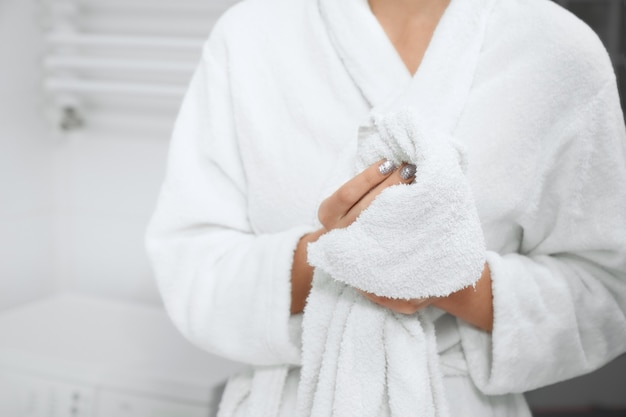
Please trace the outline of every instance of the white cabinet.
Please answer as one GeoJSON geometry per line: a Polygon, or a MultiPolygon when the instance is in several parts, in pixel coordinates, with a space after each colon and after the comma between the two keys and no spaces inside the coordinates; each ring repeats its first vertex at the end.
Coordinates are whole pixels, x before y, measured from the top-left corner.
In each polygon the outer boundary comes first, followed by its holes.
{"type": "Polygon", "coordinates": [[[21,417],[38,417],[50,415],[50,386],[43,381],[32,378],[27,376],[4,372],[0,374],[0,416],[21,417]]]}
{"type": "Polygon", "coordinates": [[[213,356],[194,347],[177,332],[164,312],[159,308],[79,295],[66,294],[47,299],[0,314],[0,417],[214,417],[219,397],[219,386],[234,372],[242,366],[213,356]]]}
{"type": "Polygon", "coordinates": [[[14,373],[0,373],[0,416],[5,417],[209,417],[215,414],[214,408],[207,404],[197,404],[112,390],[105,388],[97,388],[86,385],[69,384],[45,378],[22,375],[14,373]]]}
{"type": "Polygon", "coordinates": [[[49,409],[51,417],[92,417],[95,405],[96,389],[90,386],[64,383],[65,382],[49,381],[50,391],[50,407],[49,409]]]}
{"type": "Polygon", "coordinates": [[[95,389],[89,386],[75,385],[44,378],[12,372],[6,372],[0,371],[0,416],[7,417],[92,417],[94,409],[95,389]]]}
{"type": "Polygon", "coordinates": [[[187,404],[159,399],[150,398],[104,390],[99,393],[97,410],[94,417],[208,417],[210,412],[206,406],[202,406],[187,404]]]}

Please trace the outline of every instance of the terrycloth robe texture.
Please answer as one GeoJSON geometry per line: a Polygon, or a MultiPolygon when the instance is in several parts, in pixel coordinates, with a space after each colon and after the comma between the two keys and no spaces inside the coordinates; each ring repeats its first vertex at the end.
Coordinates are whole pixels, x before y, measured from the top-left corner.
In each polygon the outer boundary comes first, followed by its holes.
{"type": "MultiPolygon", "coordinates": [[[[301,315],[289,315],[292,256],[301,236],[316,229],[319,203],[353,175],[357,153],[357,128],[372,114],[386,114],[406,105],[417,108],[419,127],[425,119],[437,134],[461,142],[467,151],[468,175],[481,223],[492,281],[494,320],[491,334],[434,308],[437,349],[452,416],[531,416],[520,393],[593,371],[626,351],[626,135],[612,65],[599,39],[585,24],[549,0],[451,0],[415,76],[410,75],[365,0],[245,0],[233,7],[216,24],[181,108],[171,142],[167,174],[147,238],[148,249],[164,304],[175,326],[196,346],[215,354],[250,366],[230,380],[220,406],[222,417],[294,416],[302,362],[301,315]]],[[[337,316],[350,304],[337,304],[337,316]]],[[[416,344],[417,351],[427,351],[428,344],[416,344]]],[[[331,278],[326,284],[349,287],[331,278]]],[[[362,320],[377,311],[368,307],[362,320]]],[[[428,319],[419,323],[427,335],[428,319]]],[[[334,327],[319,334],[343,332],[334,327]]]]}
{"type": "MultiPolygon", "coordinates": [[[[406,299],[444,296],[473,284],[480,278],[485,262],[485,243],[477,211],[465,173],[467,162],[462,146],[453,142],[451,137],[471,84],[471,67],[475,65],[485,24],[479,26],[461,42],[448,39],[452,32],[444,29],[459,15],[467,13],[455,5],[447,10],[432,41],[435,46],[455,55],[455,60],[432,59],[421,66],[412,85],[393,100],[377,101],[368,123],[360,128],[356,162],[356,172],[383,158],[416,164],[417,170],[414,184],[391,187],[383,191],[350,227],[330,231],[308,247],[308,262],[316,267],[312,288],[305,310],[303,324],[302,374],[298,394],[298,416],[448,416],[448,409],[443,389],[433,323],[428,311],[410,316],[398,315],[376,306],[354,291],[353,287],[381,296],[406,299]],[[332,280],[349,285],[336,285],[332,280]]],[[[475,14],[464,17],[479,22],[484,21],[493,2],[483,1],[475,14]]],[[[328,1],[322,11],[330,23],[340,18],[341,14],[328,1]]]]}
{"type": "Polygon", "coordinates": [[[414,182],[409,185],[397,185],[384,190],[348,228],[333,230],[308,247],[308,262],[317,267],[303,322],[303,366],[298,397],[298,416],[436,416],[448,416],[448,411],[439,366],[433,322],[427,312],[410,315],[396,314],[372,303],[353,289],[357,288],[381,296],[406,299],[444,296],[475,283],[481,275],[485,260],[485,245],[478,215],[464,171],[464,154],[444,136],[426,132],[418,126],[416,109],[406,109],[389,114],[372,116],[372,125],[360,130],[357,172],[384,157],[397,163],[412,162],[417,168],[414,182]]]}
{"type": "Polygon", "coordinates": [[[464,151],[445,135],[428,132],[418,124],[419,113],[409,108],[391,114],[372,116],[372,127],[360,129],[357,172],[383,158],[391,160],[398,164],[408,162],[415,164],[417,169],[414,182],[409,185],[397,185],[384,190],[358,218],[353,224],[346,228],[331,230],[307,248],[309,263],[321,269],[338,281],[380,296],[405,299],[444,296],[475,283],[480,276],[485,263],[485,247],[482,229],[470,187],[465,174],[464,151]]]}

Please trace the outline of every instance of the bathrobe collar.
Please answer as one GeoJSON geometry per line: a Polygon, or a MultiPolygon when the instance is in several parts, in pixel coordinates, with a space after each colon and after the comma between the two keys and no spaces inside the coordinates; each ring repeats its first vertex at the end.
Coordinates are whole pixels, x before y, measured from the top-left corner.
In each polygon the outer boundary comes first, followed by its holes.
{"type": "Polygon", "coordinates": [[[335,48],[350,75],[374,111],[382,112],[403,106],[415,106],[420,116],[448,131],[453,131],[469,93],[489,16],[495,0],[451,0],[435,31],[418,70],[414,76],[410,74],[391,42],[369,7],[367,0],[318,0],[321,14],[335,48]]]}

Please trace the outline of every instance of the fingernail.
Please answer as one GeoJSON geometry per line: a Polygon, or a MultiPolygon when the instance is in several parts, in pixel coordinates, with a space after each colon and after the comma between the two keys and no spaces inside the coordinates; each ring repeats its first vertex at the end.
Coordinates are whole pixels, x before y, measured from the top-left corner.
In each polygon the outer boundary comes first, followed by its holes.
{"type": "Polygon", "coordinates": [[[386,161],[381,164],[380,164],[378,168],[380,173],[383,175],[387,175],[392,172],[397,168],[396,164],[393,161],[387,160],[386,161]]]}
{"type": "Polygon", "coordinates": [[[414,177],[416,172],[416,166],[413,164],[406,164],[400,171],[400,176],[405,180],[407,180],[414,177]]]}

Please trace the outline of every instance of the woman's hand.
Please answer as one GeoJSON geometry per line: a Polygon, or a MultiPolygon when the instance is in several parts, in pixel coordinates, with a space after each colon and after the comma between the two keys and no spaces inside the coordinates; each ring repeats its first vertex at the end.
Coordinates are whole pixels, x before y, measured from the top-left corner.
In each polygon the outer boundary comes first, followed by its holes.
{"type": "Polygon", "coordinates": [[[404,164],[399,168],[389,161],[383,160],[370,166],[347,182],[329,197],[322,202],[318,211],[318,216],[323,228],[302,237],[296,247],[291,274],[291,313],[296,314],[302,312],[311,287],[313,269],[307,262],[306,244],[316,241],[323,234],[330,230],[349,226],[358,216],[374,199],[381,192],[389,186],[413,181],[416,170],[415,166],[410,164],[404,164]]]}
{"type": "Polygon", "coordinates": [[[387,187],[403,183],[411,183],[414,179],[416,168],[413,164],[403,164],[399,169],[390,161],[382,160],[370,166],[343,185],[335,192],[321,203],[318,213],[319,220],[326,230],[347,227],[357,218],[362,211],[368,207],[375,198],[379,194],[387,187]]]}
{"type": "MultiPolygon", "coordinates": [[[[360,213],[369,206],[376,196],[389,186],[414,181],[415,165],[403,165],[398,169],[390,163],[383,160],[372,165],[343,185],[320,205],[318,216],[324,228],[302,237],[296,248],[291,278],[292,292],[291,313],[296,314],[302,312],[311,287],[313,269],[307,262],[306,244],[316,240],[323,234],[332,229],[346,227],[356,220],[360,213]]],[[[369,300],[393,311],[404,314],[412,314],[429,305],[433,305],[486,331],[491,331],[493,324],[493,312],[490,271],[487,262],[485,268],[475,287],[468,287],[446,297],[408,300],[387,298],[360,291],[369,300]]]]}
{"type": "Polygon", "coordinates": [[[486,262],[482,275],[474,287],[468,287],[454,293],[446,297],[436,297],[424,299],[395,299],[379,296],[359,290],[360,293],[371,301],[377,304],[396,312],[404,314],[413,314],[429,305],[433,305],[485,331],[490,332],[493,328],[493,304],[492,299],[491,276],[489,267],[486,262]]]}
{"type": "Polygon", "coordinates": [[[374,303],[398,313],[410,315],[432,304],[437,298],[413,299],[398,299],[383,297],[357,289],[358,292],[374,303]]]}

